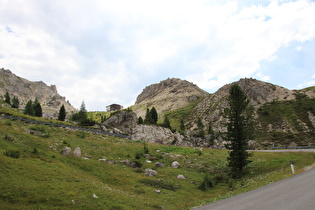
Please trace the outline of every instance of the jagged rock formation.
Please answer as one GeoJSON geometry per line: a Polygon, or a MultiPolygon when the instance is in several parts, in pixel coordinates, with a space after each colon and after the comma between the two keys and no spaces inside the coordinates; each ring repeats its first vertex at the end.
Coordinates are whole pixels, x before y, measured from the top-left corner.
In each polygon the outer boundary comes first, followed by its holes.
{"type": "MultiPolygon", "coordinates": [[[[264,82],[254,79],[249,79],[245,78],[233,83],[225,85],[213,94],[203,94],[202,90],[198,96],[202,99],[191,111],[189,115],[185,115],[184,122],[187,136],[177,136],[169,131],[154,129],[145,126],[134,129],[133,138],[154,142],[179,145],[200,146],[207,146],[208,139],[198,140],[188,133],[193,133],[197,128],[197,121],[199,117],[203,121],[205,133],[207,131],[208,125],[211,124],[216,137],[214,146],[221,147],[224,140],[220,134],[226,130],[226,120],[223,115],[224,109],[228,107],[227,99],[230,87],[236,83],[242,88],[250,101],[250,105],[254,106],[254,111],[256,122],[256,128],[259,134],[257,144],[270,145],[276,142],[276,145],[285,146],[298,137],[298,145],[314,145],[315,141],[314,137],[315,131],[314,121],[315,109],[314,105],[315,91],[314,87],[307,88],[302,90],[291,90],[269,83],[264,82]],[[305,96],[307,100],[304,100],[305,96]]],[[[179,79],[169,79],[159,83],[146,87],[138,97],[135,106],[142,105],[143,111],[138,113],[143,114],[146,107],[153,106],[160,112],[159,117],[166,112],[180,113],[179,108],[187,106],[188,102],[187,97],[189,93],[185,93],[185,88],[188,87],[190,93],[193,92],[189,83],[183,82],[187,85],[178,85],[183,83],[179,79]],[[179,96],[186,96],[179,99],[177,99],[177,92],[179,96]],[[178,86],[181,91],[176,91],[178,86]]],[[[178,126],[181,119],[171,119],[177,122],[178,126]]],[[[194,87],[195,90],[199,89],[194,87]]]]}
{"type": "Polygon", "coordinates": [[[132,128],[133,128],[136,126],[137,122],[137,116],[134,112],[128,111],[118,111],[104,122],[104,125],[107,127],[117,128],[125,132],[130,133],[132,128]]]}
{"type": "Polygon", "coordinates": [[[138,125],[132,129],[131,138],[131,140],[140,140],[153,143],[165,144],[170,145],[181,146],[202,147],[208,147],[209,145],[210,144],[206,143],[204,139],[191,136],[184,136],[180,134],[177,132],[173,133],[167,128],[157,126],[149,125],[138,125]]]}
{"type": "Polygon", "coordinates": [[[30,99],[34,101],[36,97],[41,104],[43,111],[43,116],[48,117],[58,117],[58,113],[61,106],[64,105],[67,112],[73,112],[77,110],[69,104],[69,103],[65,101],[65,97],[60,96],[57,91],[56,85],[47,86],[43,81],[36,82],[32,82],[23,78],[19,77],[14,74],[9,70],[1,69],[0,70],[0,99],[7,91],[12,99],[14,96],[18,97],[21,106],[23,107],[30,99]]]}
{"type": "Polygon", "coordinates": [[[167,112],[167,111],[176,109],[187,106],[191,102],[196,100],[201,97],[204,97],[210,94],[204,91],[194,84],[185,80],[175,78],[171,78],[173,79],[168,79],[156,84],[153,84],[144,88],[141,94],[137,98],[135,104],[132,108],[135,113],[136,113],[138,117],[144,117],[146,112],[146,108],[151,108],[154,106],[159,114],[167,112]]]}

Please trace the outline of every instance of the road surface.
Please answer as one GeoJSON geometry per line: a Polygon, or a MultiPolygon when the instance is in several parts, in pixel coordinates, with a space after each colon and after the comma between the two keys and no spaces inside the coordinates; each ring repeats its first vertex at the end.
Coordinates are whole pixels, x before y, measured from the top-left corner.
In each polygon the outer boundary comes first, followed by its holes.
{"type": "Polygon", "coordinates": [[[241,194],[230,198],[215,202],[211,204],[200,207],[194,209],[196,210],[205,210],[209,209],[214,210],[229,210],[227,209],[236,210],[315,210],[315,168],[314,168],[307,171],[291,177],[271,184],[258,189],[241,194]]]}

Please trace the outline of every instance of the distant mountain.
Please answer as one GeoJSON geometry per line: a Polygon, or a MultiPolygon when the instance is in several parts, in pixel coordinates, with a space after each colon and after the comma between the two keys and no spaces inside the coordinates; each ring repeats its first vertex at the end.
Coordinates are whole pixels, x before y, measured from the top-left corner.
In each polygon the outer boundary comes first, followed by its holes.
{"type": "Polygon", "coordinates": [[[76,111],[76,110],[70,103],[66,102],[65,97],[60,96],[57,91],[56,85],[47,86],[43,81],[35,82],[30,81],[15,75],[10,70],[6,70],[2,68],[0,71],[0,98],[3,98],[4,94],[8,92],[12,100],[13,96],[19,97],[18,98],[22,107],[30,100],[34,101],[36,97],[41,104],[43,111],[43,115],[47,117],[57,117],[60,107],[64,105],[68,113],[76,111]]]}
{"type": "Polygon", "coordinates": [[[193,102],[210,95],[210,94],[205,91],[201,89],[196,85],[190,82],[176,78],[169,78],[158,83],[145,87],[142,92],[137,98],[135,104],[132,108],[135,113],[139,116],[144,117],[147,110],[145,109],[155,107],[158,113],[163,115],[166,112],[178,109],[186,106],[193,102]]]}
{"type": "Polygon", "coordinates": [[[155,107],[159,114],[159,121],[162,122],[165,114],[169,118],[173,127],[179,130],[180,120],[184,120],[186,130],[192,131],[197,128],[197,121],[199,117],[205,126],[206,132],[210,123],[216,134],[224,132],[226,128],[225,124],[226,122],[223,115],[224,109],[228,106],[227,101],[230,87],[236,83],[241,87],[246,94],[254,110],[256,122],[256,138],[263,144],[270,145],[274,143],[277,145],[287,145],[294,142],[300,145],[315,145],[315,88],[311,87],[301,90],[290,90],[280,86],[253,79],[245,78],[233,83],[225,85],[213,94],[209,94],[190,82],[178,79],[168,79],[144,88],[143,92],[138,96],[133,109],[138,115],[143,117],[147,108],[155,107]]]}

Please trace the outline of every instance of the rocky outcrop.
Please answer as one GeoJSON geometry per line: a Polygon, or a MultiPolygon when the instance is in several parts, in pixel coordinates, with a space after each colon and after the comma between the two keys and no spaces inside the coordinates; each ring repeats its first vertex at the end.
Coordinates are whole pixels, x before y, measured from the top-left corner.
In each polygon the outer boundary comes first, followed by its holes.
{"type": "Polygon", "coordinates": [[[66,110],[69,113],[77,110],[69,104],[66,99],[58,94],[57,89],[55,85],[47,86],[43,81],[36,82],[32,82],[25,79],[17,76],[10,71],[11,70],[6,70],[2,68],[0,71],[0,99],[7,91],[12,99],[13,96],[18,97],[21,108],[30,100],[34,101],[36,97],[42,106],[43,112],[43,117],[48,117],[57,118],[58,116],[59,110],[62,105],[64,105],[66,110]]]}
{"type": "Polygon", "coordinates": [[[104,122],[104,124],[106,127],[117,128],[124,132],[130,133],[132,128],[133,128],[136,126],[137,122],[137,116],[134,112],[130,111],[119,111],[117,112],[104,122]]]}
{"type": "Polygon", "coordinates": [[[184,136],[180,134],[177,132],[173,133],[170,129],[162,127],[150,125],[138,125],[132,129],[131,138],[131,140],[140,140],[148,142],[155,143],[170,145],[181,146],[202,147],[209,147],[209,145],[204,139],[191,136],[184,136]]]}
{"type": "Polygon", "coordinates": [[[153,84],[144,88],[141,94],[137,97],[134,107],[133,105],[133,110],[137,115],[139,117],[144,117],[146,112],[146,108],[151,108],[154,106],[159,114],[162,114],[167,111],[173,110],[187,106],[190,103],[202,97],[208,96],[209,94],[201,89],[196,85],[188,81],[175,78],[171,78],[173,79],[168,79],[156,84],[153,84]]]}
{"type": "Polygon", "coordinates": [[[131,139],[134,140],[140,140],[149,142],[154,143],[166,144],[171,145],[182,145],[184,137],[177,133],[172,133],[169,129],[157,126],[147,125],[138,125],[132,129],[131,139]]]}

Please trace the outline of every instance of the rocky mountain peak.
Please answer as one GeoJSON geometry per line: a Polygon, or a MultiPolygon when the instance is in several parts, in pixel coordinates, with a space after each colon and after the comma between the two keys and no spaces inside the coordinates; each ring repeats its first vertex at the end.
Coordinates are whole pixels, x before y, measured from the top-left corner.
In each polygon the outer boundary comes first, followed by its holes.
{"type": "Polygon", "coordinates": [[[177,96],[181,97],[185,95],[185,96],[196,95],[201,95],[205,96],[209,94],[202,90],[198,87],[198,86],[190,82],[176,78],[169,78],[165,80],[164,80],[159,83],[155,84],[153,84],[144,88],[142,92],[137,98],[135,104],[139,104],[145,101],[148,101],[152,99],[167,97],[172,97],[177,96]]]}
{"type": "Polygon", "coordinates": [[[153,84],[144,88],[141,94],[137,98],[134,106],[133,107],[133,111],[139,116],[144,116],[147,108],[153,107],[154,106],[159,114],[171,110],[177,109],[186,106],[191,102],[197,100],[198,98],[207,96],[210,94],[201,89],[196,85],[190,82],[176,78],[169,78],[156,84],[153,84]]]}
{"type": "Polygon", "coordinates": [[[44,82],[40,81],[33,82],[26,79],[20,77],[16,75],[10,71],[2,68],[0,71],[0,99],[7,91],[12,99],[14,96],[18,97],[21,106],[25,105],[30,99],[34,101],[36,97],[41,104],[43,109],[44,115],[48,117],[57,117],[59,109],[63,104],[65,107],[67,112],[72,112],[77,110],[66,101],[65,97],[59,95],[57,89],[56,85],[52,85],[48,86],[44,82]]]}

